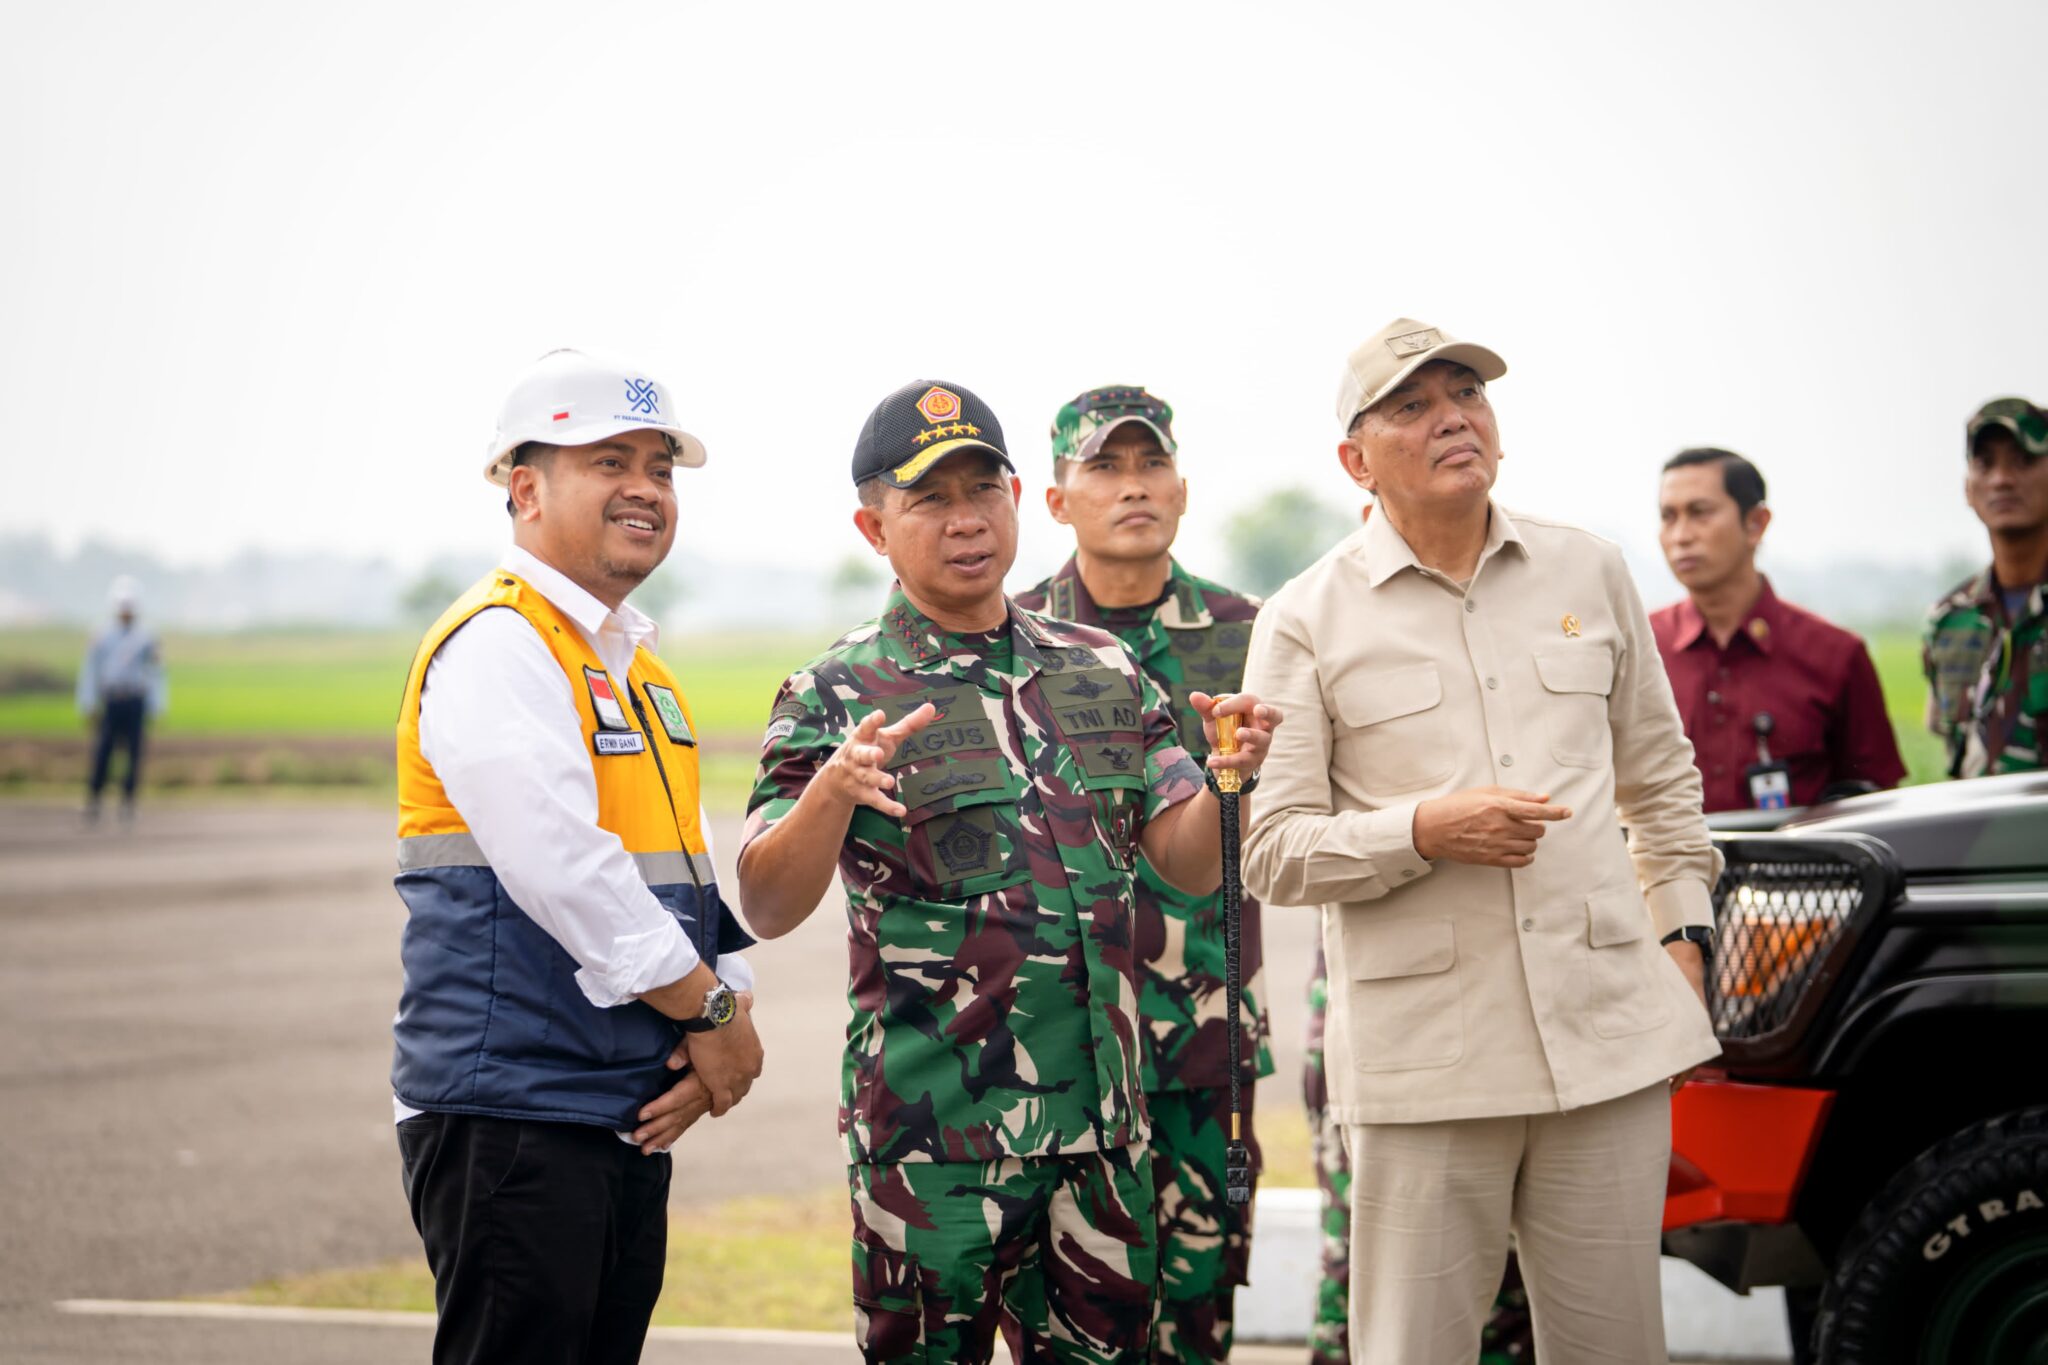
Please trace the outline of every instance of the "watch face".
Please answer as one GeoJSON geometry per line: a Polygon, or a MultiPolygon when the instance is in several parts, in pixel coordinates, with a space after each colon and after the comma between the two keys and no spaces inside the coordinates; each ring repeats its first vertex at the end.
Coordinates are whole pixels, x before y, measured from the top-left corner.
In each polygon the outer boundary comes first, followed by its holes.
{"type": "Polygon", "coordinates": [[[736,996],[728,989],[720,988],[708,1003],[706,1015],[714,1024],[722,1026],[730,1021],[736,1012],[736,996]]]}

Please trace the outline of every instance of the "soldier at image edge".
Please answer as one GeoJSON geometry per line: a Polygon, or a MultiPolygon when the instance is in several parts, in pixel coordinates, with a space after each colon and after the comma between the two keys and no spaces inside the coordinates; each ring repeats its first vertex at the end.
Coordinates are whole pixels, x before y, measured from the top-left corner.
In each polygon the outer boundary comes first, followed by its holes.
{"type": "Polygon", "coordinates": [[[1965,495],[1991,539],[1992,563],[1935,604],[1928,617],[1922,667],[1930,685],[1927,728],[1947,744],[1949,777],[1962,778],[2041,769],[2044,726],[2048,726],[2048,413],[2024,398],[2008,397],[1985,403],[1967,422],[1965,495]]]}
{"type": "MultiPolygon", "coordinates": [[[[1054,482],[1046,493],[1048,511],[1075,532],[1076,552],[1055,574],[1015,598],[1027,610],[1107,631],[1119,639],[1172,704],[1184,748],[1206,753],[1202,718],[1187,701],[1192,690],[1222,696],[1239,690],[1257,599],[1189,573],[1171,553],[1187,498],[1169,404],[1138,385],[1091,388],[1057,410],[1050,432],[1054,482]]],[[[1233,1338],[1234,1290],[1248,1281],[1252,1206],[1226,1203],[1226,1148],[1230,1140],[1225,925],[1219,896],[1190,896],[1173,888],[1141,855],[1136,880],[1138,1009],[1145,1040],[1140,1072],[1153,1127],[1151,1148],[1159,1242],[1159,1294],[1150,1359],[1161,1362],[1227,1361],[1233,1338]]],[[[1259,905],[1249,896],[1241,898],[1241,1004],[1243,1125],[1254,1181],[1261,1161],[1250,1118],[1254,1082],[1273,1071],[1262,999],[1259,905]]]]}
{"type": "MultiPolygon", "coordinates": [[[[1020,489],[994,413],[966,388],[920,380],[884,398],[859,432],[852,464],[858,530],[897,575],[882,612],[784,681],[772,709],[740,860],[742,900],[755,933],[776,938],[805,920],[839,874],[848,906],[850,1022],[842,1071],[840,1126],[848,1145],[856,1341],[868,1361],[988,1362],[1005,1317],[1013,1321],[1027,1359],[1106,1362],[1144,1358],[1150,1338],[1157,1257],[1132,929],[1138,849],[1170,883],[1200,895],[1222,876],[1219,804],[1184,747],[1168,699],[1109,633],[1024,612],[1005,596],[1001,582],[1015,557],[1020,489]]],[[[1255,774],[1280,716],[1245,693],[1219,703],[1199,692],[1190,698],[1210,741],[1215,709],[1242,717],[1239,752],[1207,759],[1208,768],[1255,774]]]]}

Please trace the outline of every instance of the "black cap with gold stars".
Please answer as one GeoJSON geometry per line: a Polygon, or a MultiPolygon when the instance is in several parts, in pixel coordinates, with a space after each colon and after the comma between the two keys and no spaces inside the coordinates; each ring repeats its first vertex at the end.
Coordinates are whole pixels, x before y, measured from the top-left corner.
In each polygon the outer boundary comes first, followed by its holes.
{"type": "Polygon", "coordinates": [[[1004,449],[1001,428],[990,408],[967,388],[939,381],[918,380],[902,387],[883,400],[869,416],[858,437],[852,463],[853,482],[858,485],[878,476],[890,487],[911,487],[946,456],[967,448],[989,451],[1014,473],[1015,468],[1004,449]]]}

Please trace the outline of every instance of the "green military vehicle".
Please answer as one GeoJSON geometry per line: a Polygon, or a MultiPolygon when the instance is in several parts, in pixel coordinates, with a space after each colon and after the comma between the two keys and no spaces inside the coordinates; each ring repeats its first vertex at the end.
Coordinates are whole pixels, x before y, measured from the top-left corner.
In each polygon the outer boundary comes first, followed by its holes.
{"type": "Polygon", "coordinates": [[[1709,1001],[1724,1054],[1674,1099],[1674,1148],[1664,1247],[1736,1290],[1785,1285],[1798,1361],[1839,1365],[2048,1365],[2048,774],[2024,774],[1876,793],[1792,812],[1739,817],[1717,833],[1728,863],[1715,894],[1717,949],[1709,1001]]]}

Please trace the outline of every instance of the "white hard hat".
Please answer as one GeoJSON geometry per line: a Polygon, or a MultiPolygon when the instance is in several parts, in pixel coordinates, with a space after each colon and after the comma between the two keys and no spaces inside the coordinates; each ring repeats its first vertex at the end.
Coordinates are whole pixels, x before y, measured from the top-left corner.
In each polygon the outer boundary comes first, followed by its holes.
{"type": "Polygon", "coordinates": [[[139,586],[134,578],[125,574],[116,577],[109,586],[109,604],[116,611],[135,609],[139,601],[139,586]]]}
{"type": "Polygon", "coordinates": [[[699,468],[707,462],[703,442],[674,424],[674,404],[669,388],[640,371],[564,348],[542,356],[516,381],[502,408],[484,472],[488,481],[502,487],[508,483],[512,452],[530,440],[566,446],[588,444],[630,431],[645,429],[666,433],[673,442],[677,464],[699,468]]]}

